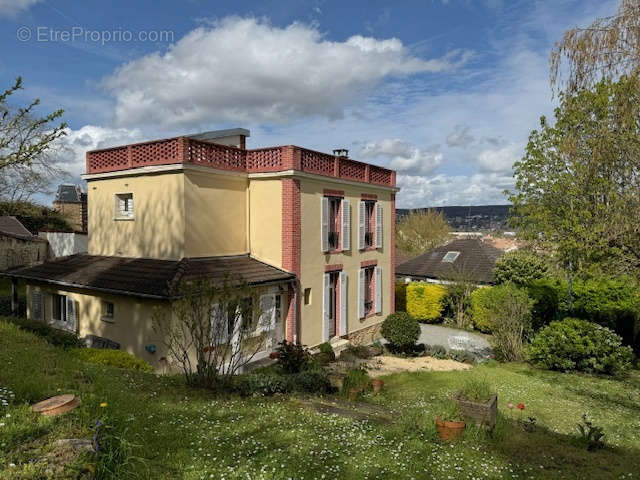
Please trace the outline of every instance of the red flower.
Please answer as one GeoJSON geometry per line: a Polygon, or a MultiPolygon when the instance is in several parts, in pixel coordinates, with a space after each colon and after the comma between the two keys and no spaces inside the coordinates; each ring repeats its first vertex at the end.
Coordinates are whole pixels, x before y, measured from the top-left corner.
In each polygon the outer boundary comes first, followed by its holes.
{"type": "Polygon", "coordinates": [[[274,351],[269,354],[269,358],[273,360],[277,359],[279,356],[279,352],[275,351],[274,351]]]}
{"type": "Polygon", "coordinates": [[[521,411],[525,409],[525,405],[522,403],[518,403],[517,406],[518,409],[521,410],[521,411]]]}

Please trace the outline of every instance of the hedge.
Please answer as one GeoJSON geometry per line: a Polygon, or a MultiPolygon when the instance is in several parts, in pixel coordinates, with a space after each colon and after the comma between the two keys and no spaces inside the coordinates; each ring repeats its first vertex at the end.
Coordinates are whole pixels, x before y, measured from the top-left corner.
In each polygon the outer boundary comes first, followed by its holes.
{"type": "Polygon", "coordinates": [[[79,357],[87,362],[99,365],[107,365],[125,369],[142,371],[147,372],[153,372],[152,366],[144,360],[136,357],[122,350],[106,349],[83,348],[72,351],[79,357]]]}
{"type": "Polygon", "coordinates": [[[447,291],[446,287],[441,285],[421,282],[415,282],[407,285],[406,292],[407,313],[418,320],[432,323],[437,321],[441,318],[447,291]]]}
{"type": "Polygon", "coordinates": [[[406,311],[406,296],[407,284],[399,282],[395,284],[395,311],[406,311]]]}
{"type": "Polygon", "coordinates": [[[491,305],[493,287],[487,287],[478,288],[471,293],[471,319],[475,329],[479,330],[485,333],[490,333],[492,329],[492,322],[489,317],[491,305]]]}

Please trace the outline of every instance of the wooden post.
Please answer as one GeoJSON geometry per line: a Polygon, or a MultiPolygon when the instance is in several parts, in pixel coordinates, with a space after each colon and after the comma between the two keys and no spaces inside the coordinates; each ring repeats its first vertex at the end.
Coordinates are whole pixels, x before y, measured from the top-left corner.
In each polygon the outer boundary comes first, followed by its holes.
{"type": "Polygon", "coordinates": [[[17,316],[18,316],[18,279],[16,278],[12,278],[11,282],[12,282],[11,305],[11,311],[12,315],[17,316]]]}

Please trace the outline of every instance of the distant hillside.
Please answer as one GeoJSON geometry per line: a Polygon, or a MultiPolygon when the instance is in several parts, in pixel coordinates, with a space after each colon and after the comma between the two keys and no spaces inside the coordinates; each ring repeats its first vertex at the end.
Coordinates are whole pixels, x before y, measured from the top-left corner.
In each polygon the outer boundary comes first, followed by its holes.
{"type": "MultiPolygon", "coordinates": [[[[509,213],[510,205],[483,205],[481,206],[456,206],[434,207],[430,209],[442,212],[453,230],[456,231],[502,231],[511,229],[507,224],[507,220],[509,213]]],[[[396,215],[397,221],[407,214],[411,209],[396,209],[396,215]]],[[[427,210],[427,208],[421,208],[415,210],[427,210]]]]}

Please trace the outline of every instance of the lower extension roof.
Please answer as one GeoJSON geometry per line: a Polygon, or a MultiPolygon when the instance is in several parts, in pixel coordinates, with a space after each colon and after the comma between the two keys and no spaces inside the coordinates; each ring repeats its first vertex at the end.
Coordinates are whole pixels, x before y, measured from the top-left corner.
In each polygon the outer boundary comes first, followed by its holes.
{"type": "Polygon", "coordinates": [[[85,289],[146,298],[168,299],[177,298],[181,281],[204,278],[222,282],[227,281],[245,282],[252,286],[291,281],[295,279],[295,275],[245,255],[195,258],[185,258],[180,261],[78,254],[60,258],[30,267],[20,267],[0,272],[0,276],[47,283],[58,286],[85,289]]]}

